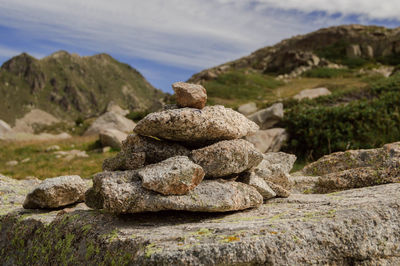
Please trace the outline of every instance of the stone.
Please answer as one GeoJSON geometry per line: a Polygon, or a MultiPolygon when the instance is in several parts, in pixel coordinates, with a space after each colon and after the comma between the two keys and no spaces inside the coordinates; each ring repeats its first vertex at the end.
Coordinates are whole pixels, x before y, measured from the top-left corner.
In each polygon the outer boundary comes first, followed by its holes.
{"type": "Polygon", "coordinates": [[[164,195],[183,195],[194,189],[203,179],[205,174],[203,169],[198,165],[194,163],[186,156],[176,156],[155,164],[152,164],[138,170],[138,174],[142,181],[142,186],[147,189],[158,192],[164,195]]]}
{"type": "Polygon", "coordinates": [[[122,141],[126,139],[128,135],[125,133],[115,129],[104,129],[106,130],[102,130],[99,134],[99,138],[102,145],[102,147],[104,147],[108,146],[114,148],[112,149],[120,150],[122,145],[122,141]]]}
{"type": "Polygon", "coordinates": [[[269,187],[265,180],[257,176],[253,173],[252,172],[248,172],[243,175],[238,179],[237,180],[238,182],[242,182],[251,186],[257,189],[258,192],[263,196],[264,200],[267,200],[275,197],[276,193],[269,187]]]}
{"type": "Polygon", "coordinates": [[[261,130],[269,129],[282,120],[283,116],[284,116],[283,105],[282,103],[277,103],[265,109],[263,109],[247,117],[252,121],[259,125],[259,126],[261,130]]]}
{"type": "Polygon", "coordinates": [[[112,112],[106,112],[106,113],[97,118],[87,130],[85,131],[84,136],[94,135],[98,135],[101,131],[110,129],[114,129],[127,133],[132,132],[135,126],[135,123],[131,120],[119,114],[112,112]]]}
{"type": "Polygon", "coordinates": [[[400,240],[400,184],[390,184],[344,191],[329,195],[311,194],[293,194],[288,198],[275,198],[260,206],[243,212],[211,213],[171,212],[116,215],[99,211],[91,211],[82,203],[72,207],[69,212],[37,210],[22,210],[21,205],[27,192],[35,187],[37,181],[6,178],[0,175],[0,236],[1,265],[60,265],[66,262],[76,265],[120,264],[135,265],[310,265],[399,265],[400,250],[398,244],[400,240]],[[45,256],[34,256],[43,250],[47,250],[45,256]],[[60,245],[63,249],[64,257],[60,255],[60,245]]]}
{"type": "Polygon", "coordinates": [[[331,95],[331,92],[326,88],[315,88],[313,89],[307,89],[303,90],[299,93],[294,96],[293,97],[293,98],[298,100],[307,99],[312,99],[317,98],[322,96],[331,95]]]}
{"type": "Polygon", "coordinates": [[[172,84],[172,87],[175,93],[177,103],[179,107],[188,107],[200,109],[204,108],[207,100],[207,96],[206,89],[201,85],[182,82],[177,82],[172,84]]]}
{"type": "Polygon", "coordinates": [[[257,111],[257,108],[256,103],[252,102],[241,105],[241,106],[238,107],[238,112],[246,116],[247,116],[257,111]]]}
{"type": "Polygon", "coordinates": [[[74,150],[62,151],[57,151],[53,153],[56,155],[56,158],[62,158],[67,161],[69,161],[75,158],[86,158],[90,156],[84,151],[73,149],[74,150]]]}
{"type": "Polygon", "coordinates": [[[19,164],[19,162],[15,160],[11,160],[11,161],[6,162],[6,166],[15,166],[19,164]]]}
{"type": "Polygon", "coordinates": [[[169,141],[162,140],[154,138],[142,136],[135,134],[130,134],[122,144],[122,150],[127,154],[140,152],[144,152],[145,156],[146,164],[150,164],[160,162],[174,156],[188,156],[191,151],[178,143],[169,141]]]}
{"type": "Polygon", "coordinates": [[[52,115],[42,110],[38,109],[32,109],[32,110],[25,114],[22,118],[16,119],[15,123],[15,127],[13,129],[14,132],[20,132],[33,134],[35,131],[35,127],[40,126],[48,126],[59,122],[61,121],[52,115]]]}
{"type": "Polygon", "coordinates": [[[278,184],[264,179],[267,185],[275,192],[277,197],[281,197],[286,198],[290,196],[291,195],[290,191],[286,189],[280,185],[278,185],[278,184]]]}
{"type": "Polygon", "coordinates": [[[240,138],[254,133],[258,130],[258,126],[241,114],[223,106],[218,105],[216,106],[207,106],[201,110],[192,108],[187,108],[168,110],[149,114],[137,124],[134,131],[140,135],[149,136],[176,141],[195,142],[214,141],[240,138]]]}
{"type": "Polygon", "coordinates": [[[80,177],[75,175],[76,176],[63,176],[45,179],[44,181],[31,192],[27,196],[22,206],[26,209],[50,209],[57,208],[84,201],[85,193],[87,189],[86,184],[80,177]]]}
{"type": "Polygon", "coordinates": [[[258,151],[262,153],[269,152],[278,152],[286,141],[288,140],[288,135],[285,129],[283,128],[271,128],[273,129],[261,130],[257,131],[256,133],[250,136],[245,137],[246,140],[253,144],[258,151]]]}
{"type": "Polygon", "coordinates": [[[5,121],[1,120],[0,121],[0,140],[5,139],[4,135],[5,135],[11,132],[12,130],[10,126],[5,121]]]}
{"type": "Polygon", "coordinates": [[[112,101],[111,100],[107,106],[106,111],[107,112],[112,112],[122,116],[125,116],[129,114],[129,110],[125,110],[120,107],[119,105],[112,101]]]}
{"type": "Polygon", "coordinates": [[[136,152],[130,153],[120,152],[115,157],[104,159],[102,167],[103,171],[107,171],[128,170],[133,170],[138,169],[144,166],[145,165],[146,155],[144,152],[136,152]]]}
{"type": "Polygon", "coordinates": [[[107,153],[111,151],[111,147],[107,146],[105,147],[103,147],[102,150],[103,153],[107,153]]]}
{"type": "Polygon", "coordinates": [[[56,145],[52,145],[48,147],[44,150],[47,152],[57,151],[60,150],[60,146],[56,145]]]}
{"type": "Polygon", "coordinates": [[[234,174],[238,174],[251,168],[259,164],[262,160],[262,155],[260,152],[256,151],[253,145],[247,141],[242,139],[235,140],[221,141],[206,147],[192,151],[191,156],[190,156],[192,160],[203,168],[207,178],[228,176],[234,174]]]}
{"type": "Polygon", "coordinates": [[[353,45],[349,45],[346,49],[346,53],[347,57],[352,58],[358,58],[362,56],[362,51],[361,53],[360,45],[356,44],[351,44],[353,45]]]}
{"type": "Polygon", "coordinates": [[[93,188],[86,193],[86,203],[90,208],[101,209],[114,213],[127,213],[150,212],[166,210],[176,210],[198,212],[223,212],[247,209],[259,206],[262,202],[262,197],[255,188],[239,182],[220,180],[207,180],[202,182],[186,195],[175,195],[165,196],[142,187],[142,182],[136,171],[125,171],[123,172],[105,172],[97,174],[93,178],[93,188]]]}

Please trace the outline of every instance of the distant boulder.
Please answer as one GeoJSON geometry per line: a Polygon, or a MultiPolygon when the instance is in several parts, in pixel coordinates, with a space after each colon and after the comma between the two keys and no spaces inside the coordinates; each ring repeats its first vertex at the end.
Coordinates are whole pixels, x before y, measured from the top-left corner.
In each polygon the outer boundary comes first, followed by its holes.
{"type": "Polygon", "coordinates": [[[13,131],[17,132],[30,133],[34,133],[35,129],[35,126],[41,126],[45,125],[45,126],[60,122],[60,120],[52,115],[46,112],[39,109],[32,109],[31,111],[27,113],[21,118],[17,119],[15,123],[15,128],[14,126],[13,131]]]}
{"type": "Polygon", "coordinates": [[[251,102],[244,104],[238,107],[238,112],[246,116],[251,114],[257,111],[257,108],[256,103],[252,102],[251,102]]]}
{"type": "Polygon", "coordinates": [[[107,107],[106,112],[113,112],[122,116],[127,116],[125,115],[129,114],[129,110],[122,109],[119,105],[112,101],[110,101],[107,107]]]}
{"type": "Polygon", "coordinates": [[[121,149],[122,141],[123,141],[127,138],[128,134],[115,129],[108,129],[101,131],[99,134],[99,138],[102,145],[102,147],[104,147],[108,146],[113,148],[119,150],[121,149]]]}
{"type": "Polygon", "coordinates": [[[315,88],[313,89],[306,89],[297,94],[293,97],[294,99],[301,100],[306,98],[309,99],[313,99],[322,96],[330,95],[332,93],[326,88],[315,88]]]}
{"type": "Polygon", "coordinates": [[[288,139],[288,134],[284,128],[273,128],[271,129],[265,130],[261,130],[257,131],[254,135],[248,136],[245,139],[253,144],[258,151],[263,153],[268,152],[279,152],[282,146],[288,139]]]}
{"type": "Polygon", "coordinates": [[[271,128],[280,121],[283,117],[284,116],[283,105],[282,103],[277,103],[265,109],[263,109],[247,117],[252,121],[255,122],[262,130],[271,128]]]}
{"type": "Polygon", "coordinates": [[[133,131],[133,130],[136,125],[132,120],[128,119],[121,115],[114,112],[107,112],[101,116],[94,121],[93,123],[87,130],[84,134],[84,136],[94,135],[98,135],[101,132],[108,129],[114,129],[119,130],[119,131],[128,133],[133,131]]]}
{"type": "Polygon", "coordinates": [[[12,129],[11,128],[7,123],[2,120],[0,120],[0,140],[5,138],[5,136],[4,135],[10,132],[11,132],[12,129]]]}

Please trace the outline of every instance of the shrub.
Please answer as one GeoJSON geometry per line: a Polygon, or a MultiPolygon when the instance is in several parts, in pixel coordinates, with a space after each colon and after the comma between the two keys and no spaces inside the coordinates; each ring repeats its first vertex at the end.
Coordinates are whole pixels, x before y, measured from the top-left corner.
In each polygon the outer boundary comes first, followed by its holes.
{"type": "Polygon", "coordinates": [[[338,69],[330,68],[316,68],[309,70],[302,74],[306,77],[319,78],[329,78],[346,77],[351,76],[352,72],[351,70],[342,68],[338,69]]]}

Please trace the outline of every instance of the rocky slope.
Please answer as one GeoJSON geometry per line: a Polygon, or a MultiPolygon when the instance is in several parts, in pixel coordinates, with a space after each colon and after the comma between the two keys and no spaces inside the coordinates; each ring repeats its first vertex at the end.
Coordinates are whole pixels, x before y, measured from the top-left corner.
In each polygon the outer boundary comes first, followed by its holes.
{"type": "Polygon", "coordinates": [[[204,70],[190,78],[188,82],[201,83],[215,79],[222,74],[235,70],[245,69],[263,73],[289,73],[300,67],[325,66],[333,66],[332,63],[345,64],[343,65],[360,64],[366,61],[377,61],[386,64],[396,65],[400,63],[400,28],[391,29],[383,27],[355,25],[345,25],[326,28],[304,35],[296,36],[282,41],[275,45],[262,48],[245,57],[220,65],[216,67],[204,70]]]}
{"type": "Polygon", "coordinates": [[[0,69],[0,94],[2,101],[0,108],[0,118],[13,125],[16,118],[20,118],[34,108],[46,111],[59,118],[74,120],[80,116],[84,118],[101,115],[106,108],[109,102],[112,101],[122,107],[131,110],[143,110],[151,108],[159,99],[164,97],[163,93],[150,85],[139,72],[128,65],[119,62],[106,54],[100,54],[92,56],[81,57],[75,54],[70,54],[64,51],[60,51],[39,60],[25,53],[15,57],[4,63],[0,69]]]}

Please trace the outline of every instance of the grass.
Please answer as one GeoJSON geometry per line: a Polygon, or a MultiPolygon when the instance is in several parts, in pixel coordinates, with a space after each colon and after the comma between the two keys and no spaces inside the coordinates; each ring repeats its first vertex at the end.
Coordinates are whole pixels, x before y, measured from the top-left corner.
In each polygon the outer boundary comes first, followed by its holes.
{"type": "Polygon", "coordinates": [[[103,160],[116,154],[116,151],[105,153],[100,152],[96,143],[97,137],[74,137],[70,139],[58,141],[40,141],[18,142],[10,142],[0,141],[0,173],[18,179],[23,179],[29,176],[33,176],[42,179],[64,175],[78,175],[84,178],[89,178],[96,173],[102,171],[101,167],[103,160]],[[46,148],[53,145],[58,145],[62,151],[66,151],[75,149],[85,151],[90,156],[86,158],[76,158],[68,161],[63,158],[56,158],[55,152],[46,152],[46,148]],[[20,162],[15,166],[7,166],[6,163],[13,160],[20,162]],[[31,160],[23,163],[21,161],[28,158],[31,160]]]}

